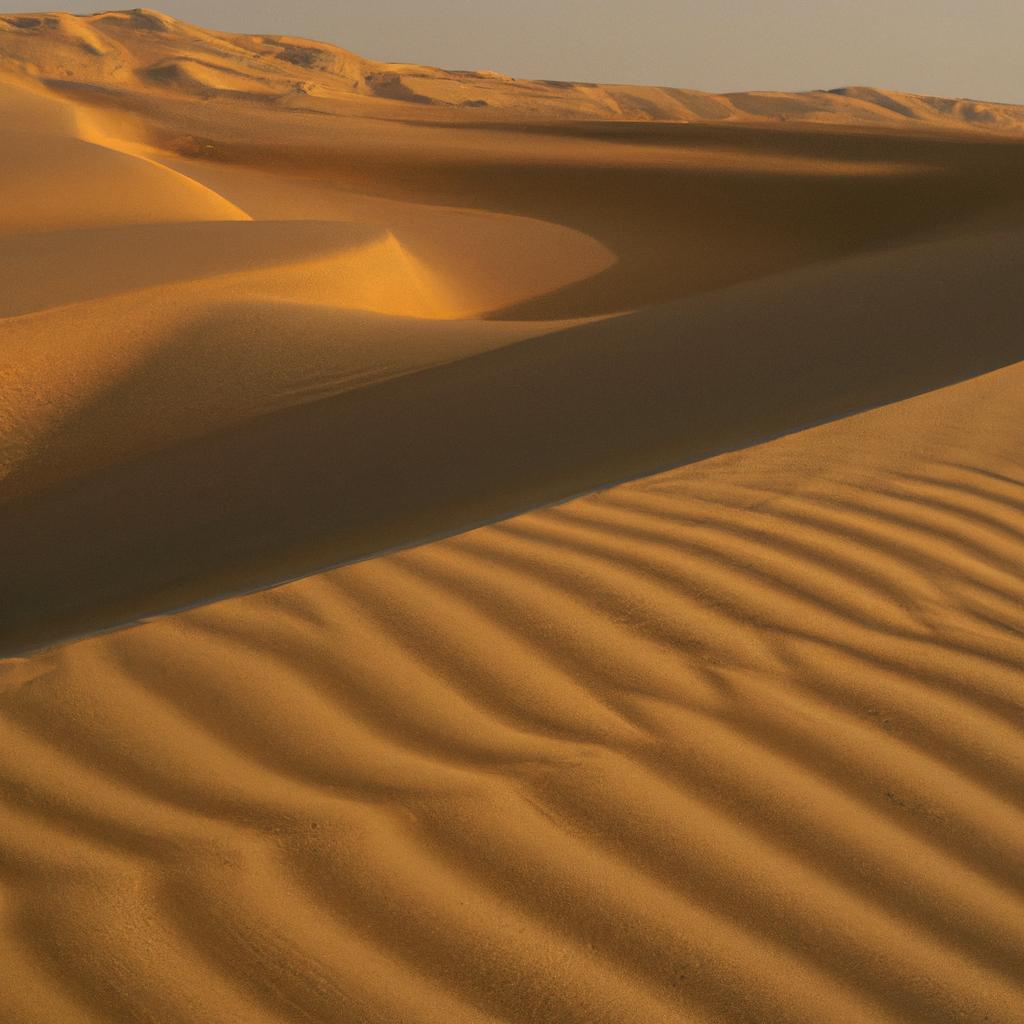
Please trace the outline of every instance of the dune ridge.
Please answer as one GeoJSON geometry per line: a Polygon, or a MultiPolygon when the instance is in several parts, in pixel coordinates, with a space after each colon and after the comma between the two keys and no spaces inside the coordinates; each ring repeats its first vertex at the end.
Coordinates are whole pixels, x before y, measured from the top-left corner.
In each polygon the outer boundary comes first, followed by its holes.
{"type": "Polygon", "coordinates": [[[1024,1022],[1024,487],[1020,281],[1024,243],[1024,160],[1017,108],[855,89],[791,96],[517,81],[495,74],[376,64],[325,43],[207,31],[143,9],[84,17],[47,13],[0,17],[0,315],[0,1019],[11,1024],[585,1024],[967,1024],[1024,1022]]]}
{"type": "Polygon", "coordinates": [[[797,94],[758,92],[711,94],[683,88],[521,80],[491,71],[456,71],[408,64],[375,62],[331,44],[285,36],[235,34],[206,30],[146,8],[81,16],[62,14],[0,15],[0,62],[18,72],[29,74],[52,89],[70,91],[91,90],[106,103],[126,99],[142,85],[185,98],[237,100],[324,113],[403,118],[433,115],[424,109],[466,119],[559,119],[710,122],[797,122],[898,127],[939,126],[950,130],[1019,133],[1024,125],[1024,106],[968,99],[931,97],[852,85],[797,94]]]}

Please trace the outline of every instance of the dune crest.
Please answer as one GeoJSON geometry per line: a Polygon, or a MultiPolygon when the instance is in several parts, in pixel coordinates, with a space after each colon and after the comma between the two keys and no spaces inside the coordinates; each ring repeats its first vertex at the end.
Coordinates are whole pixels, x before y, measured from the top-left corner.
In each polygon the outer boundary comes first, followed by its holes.
{"type": "Polygon", "coordinates": [[[242,35],[206,30],[152,10],[140,9],[81,16],[62,14],[0,15],[0,60],[64,93],[88,95],[109,104],[147,85],[171,96],[270,103],[291,109],[397,118],[446,116],[471,120],[554,119],[667,121],[796,122],[901,127],[925,126],[1016,133],[1024,129],[1024,107],[976,100],[929,97],[863,87],[844,87],[798,94],[748,92],[717,95],[680,88],[521,80],[491,71],[455,71],[409,64],[382,64],[329,44],[286,36],[242,35]]]}
{"type": "Polygon", "coordinates": [[[852,88],[796,95],[518,81],[499,74],[381,64],[302,38],[216,33],[140,8],[94,15],[0,15],[0,918],[0,1019],[6,1024],[396,1024],[1024,1024],[1024,339],[1019,328],[1024,186],[1021,108],[852,88]]]}

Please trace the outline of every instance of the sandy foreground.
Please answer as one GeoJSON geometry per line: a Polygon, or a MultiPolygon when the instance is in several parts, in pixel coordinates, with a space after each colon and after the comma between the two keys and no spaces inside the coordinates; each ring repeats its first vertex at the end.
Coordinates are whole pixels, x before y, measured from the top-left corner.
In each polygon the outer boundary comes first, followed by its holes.
{"type": "Polygon", "coordinates": [[[141,10],[100,16],[0,15],[0,1019],[6,1024],[499,1024],[1013,1024],[1024,1016],[1024,116],[1020,108],[853,89],[789,96],[516,81],[499,75],[380,64],[307,40],[217,34],[141,10]]]}

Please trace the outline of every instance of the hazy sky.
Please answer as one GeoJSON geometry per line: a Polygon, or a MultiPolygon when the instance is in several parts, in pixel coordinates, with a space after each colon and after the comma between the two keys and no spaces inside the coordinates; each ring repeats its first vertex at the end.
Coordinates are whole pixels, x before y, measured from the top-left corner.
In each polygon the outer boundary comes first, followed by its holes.
{"type": "MultiPolygon", "coordinates": [[[[671,85],[718,91],[749,89],[799,90],[861,84],[918,92],[1024,103],[1024,0],[623,0],[287,0],[165,0],[149,4],[177,17],[209,27],[242,32],[292,34],[330,41],[375,59],[429,64],[462,69],[492,69],[523,77],[671,85]]],[[[92,13],[97,4],[74,2],[60,7],[75,13],[92,13]]],[[[60,0],[30,8],[14,0],[18,10],[53,10],[60,0]]]]}

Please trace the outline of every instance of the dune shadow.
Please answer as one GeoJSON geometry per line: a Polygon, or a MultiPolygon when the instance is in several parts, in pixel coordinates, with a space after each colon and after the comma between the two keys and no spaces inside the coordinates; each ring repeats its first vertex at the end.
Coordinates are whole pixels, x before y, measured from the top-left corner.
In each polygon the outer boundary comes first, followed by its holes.
{"type": "Polygon", "coordinates": [[[0,649],[7,654],[235,592],[261,588],[298,575],[453,533],[527,509],[954,383],[1024,358],[1019,292],[1024,246],[1019,231],[929,244],[823,266],[608,320],[583,325],[283,411],[98,472],[67,487],[10,502],[0,509],[0,649]]]}

